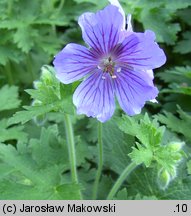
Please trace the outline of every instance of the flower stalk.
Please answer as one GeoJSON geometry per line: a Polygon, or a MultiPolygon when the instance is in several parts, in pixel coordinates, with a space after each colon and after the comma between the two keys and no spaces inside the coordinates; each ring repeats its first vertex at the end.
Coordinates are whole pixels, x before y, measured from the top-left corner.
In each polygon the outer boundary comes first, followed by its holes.
{"type": "Polygon", "coordinates": [[[95,180],[93,188],[93,193],[92,198],[94,201],[97,197],[99,183],[101,176],[103,165],[103,148],[102,133],[102,123],[98,121],[98,158],[99,162],[98,163],[98,167],[95,180]]]}
{"type": "Polygon", "coordinates": [[[134,169],[137,167],[137,164],[133,162],[131,162],[124,170],[119,177],[112,188],[107,197],[107,200],[112,200],[119,189],[123,183],[134,169]]]}
{"type": "Polygon", "coordinates": [[[66,114],[64,114],[65,118],[65,125],[67,140],[69,155],[70,164],[71,168],[71,176],[72,182],[77,184],[78,182],[77,172],[76,165],[76,160],[75,145],[73,129],[71,121],[69,114],[64,113],[66,114]]]}

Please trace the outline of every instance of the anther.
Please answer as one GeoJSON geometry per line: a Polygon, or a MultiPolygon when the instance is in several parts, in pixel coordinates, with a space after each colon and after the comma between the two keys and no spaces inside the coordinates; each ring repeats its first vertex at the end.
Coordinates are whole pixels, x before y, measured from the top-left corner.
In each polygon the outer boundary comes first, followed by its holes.
{"type": "Polygon", "coordinates": [[[100,69],[102,68],[98,65],[97,68],[100,69]]]}
{"type": "Polygon", "coordinates": [[[102,76],[102,79],[106,79],[106,77],[104,76],[102,76]]]}
{"type": "Polygon", "coordinates": [[[117,69],[118,74],[120,71],[121,73],[121,68],[120,67],[118,68],[117,69]]]}
{"type": "Polygon", "coordinates": [[[114,75],[110,76],[114,79],[117,78],[116,75],[114,75]]]}

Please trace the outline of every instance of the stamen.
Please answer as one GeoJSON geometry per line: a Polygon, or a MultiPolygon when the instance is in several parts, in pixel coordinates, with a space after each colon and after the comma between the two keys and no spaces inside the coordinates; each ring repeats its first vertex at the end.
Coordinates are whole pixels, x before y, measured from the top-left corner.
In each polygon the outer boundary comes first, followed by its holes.
{"type": "Polygon", "coordinates": [[[101,69],[103,73],[102,79],[106,79],[105,74],[109,74],[113,80],[114,79],[118,77],[114,74],[117,69],[117,72],[120,72],[121,70],[121,68],[119,67],[115,67],[116,63],[115,65],[115,62],[112,61],[112,57],[110,55],[109,57],[103,60],[101,64],[97,66],[99,70],[101,67],[101,69]]]}

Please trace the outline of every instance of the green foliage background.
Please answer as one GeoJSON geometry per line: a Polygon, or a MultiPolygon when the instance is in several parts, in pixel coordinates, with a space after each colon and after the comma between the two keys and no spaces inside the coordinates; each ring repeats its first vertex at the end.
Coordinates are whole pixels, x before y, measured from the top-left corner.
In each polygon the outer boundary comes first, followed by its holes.
{"type": "MultiPolygon", "coordinates": [[[[60,84],[54,75],[54,70],[51,64],[54,57],[66,44],[71,42],[83,44],[80,28],[77,23],[78,15],[88,11],[95,12],[108,4],[107,0],[33,0],[0,0],[0,145],[0,199],[80,199],[82,193],[83,199],[91,199],[98,159],[96,146],[97,140],[97,120],[81,116],[77,116],[71,99],[78,82],[71,85],[60,84]],[[79,184],[72,183],[70,179],[70,170],[64,122],[65,113],[70,114],[74,128],[79,180],[79,184]]],[[[158,103],[147,103],[141,114],[133,117],[126,117],[118,106],[113,118],[103,125],[104,165],[98,193],[98,199],[105,199],[117,178],[131,161],[135,162],[138,166],[125,181],[116,195],[114,199],[191,199],[191,75],[191,16],[191,0],[120,0],[126,14],[131,13],[133,18],[133,27],[136,32],[151,29],[156,33],[157,39],[167,56],[167,63],[159,69],[155,70],[155,82],[160,91],[158,98],[158,103]]]]}

